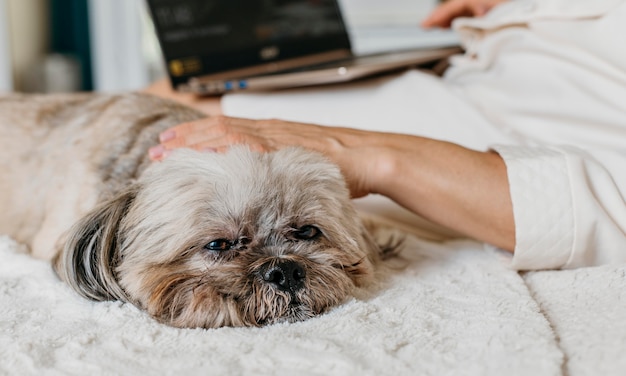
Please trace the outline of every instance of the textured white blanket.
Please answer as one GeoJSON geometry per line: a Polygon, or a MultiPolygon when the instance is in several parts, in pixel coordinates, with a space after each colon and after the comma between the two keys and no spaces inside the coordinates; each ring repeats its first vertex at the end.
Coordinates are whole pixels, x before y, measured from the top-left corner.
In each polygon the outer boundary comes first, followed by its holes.
{"type": "MultiPolygon", "coordinates": [[[[49,374],[185,374],[189,375],[284,374],[346,375],[350,374],[473,375],[560,375],[564,358],[552,328],[529,293],[523,279],[476,243],[463,241],[435,244],[411,238],[403,256],[407,260],[405,269],[384,271],[380,287],[364,291],[325,315],[301,323],[276,325],[262,328],[225,328],[214,330],[182,330],[158,324],[132,306],[113,302],[95,303],[79,298],[55,277],[49,265],[22,253],[19,246],[5,236],[0,239],[0,374],[32,375],[49,374]]],[[[544,290],[540,301],[558,313],[567,304],[576,303],[575,295],[544,290]],[[551,295],[570,300],[566,302],[553,301],[551,295]]],[[[546,279],[568,284],[571,274],[535,274],[526,278],[534,285],[545,285],[546,279]]],[[[577,336],[590,334],[582,332],[563,339],[576,352],[577,336]]],[[[578,302],[570,316],[575,317],[585,304],[578,302]]],[[[600,322],[600,330],[610,323],[600,322]]],[[[570,319],[564,325],[575,325],[570,319]]]]}
{"type": "Polygon", "coordinates": [[[626,358],[624,354],[626,350],[626,265],[608,265],[606,266],[563,271],[545,271],[528,273],[524,278],[533,296],[549,321],[559,342],[559,346],[566,357],[563,370],[565,375],[626,375],[626,358]]]}
{"type": "Polygon", "coordinates": [[[0,236],[0,375],[75,375],[150,374],[223,375],[256,374],[357,375],[624,375],[626,360],[622,355],[626,347],[626,265],[563,271],[528,273],[522,277],[477,243],[466,241],[434,243],[410,237],[401,259],[402,268],[387,268],[382,271],[380,285],[359,292],[345,303],[326,314],[301,323],[276,325],[262,328],[176,329],[157,323],[130,305],[115,302],[95,303],[80,298],[55,277],[48,263],[30,258],[12,239],[0,236]]]}

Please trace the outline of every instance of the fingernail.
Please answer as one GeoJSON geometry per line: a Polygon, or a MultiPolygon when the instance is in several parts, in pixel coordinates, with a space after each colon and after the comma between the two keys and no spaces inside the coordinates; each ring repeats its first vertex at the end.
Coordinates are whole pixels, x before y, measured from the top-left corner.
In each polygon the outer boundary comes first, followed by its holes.
{"type": "Polygon", "coordinates": [[[164,150],[162,154],[162,158],[164,159],[168,157],[172,154],[172,151],[170,150],[164,150]]]}
{"type": "Polygon", "coordinates": [[[164,153],[164,147],[161,145],[156,145],[158,146],[151,147],[149,150],[149,154],[150,158],[155,159],[161,157],[164,153]]]}
{"type": "Polygon", "coordinates": [[[159,137],[160,142],[165,142],[175,138],[176,134],[175,135],[175,131],[171,130],[167,130],[160,134],[159,137]]]}

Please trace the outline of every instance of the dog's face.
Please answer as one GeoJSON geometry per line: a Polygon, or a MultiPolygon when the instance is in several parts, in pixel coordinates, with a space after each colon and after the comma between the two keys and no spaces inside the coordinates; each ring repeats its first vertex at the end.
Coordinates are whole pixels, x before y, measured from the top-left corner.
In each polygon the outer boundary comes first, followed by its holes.
{"type": "Polygon", "coordinates": [[[376,245],[366,233],[351,204],[345,183],[338,168],[320,156],[298,149],[288,149],[266,154],[255,153],[243,148],[236,148],[225,154],[203,154],[189,150],[178,151],[165,161],[151,166],[129,190],[93,211],[71,230],[63,250],[55,259],[55,269],[60,276],[82,295],[96,300],[117,299],[134,303],[162,322],[179,327],[253,326],[306,319],[342,302],[354,287],[367,281],[373,274],[372,264],[377,254],[376,245]]]}

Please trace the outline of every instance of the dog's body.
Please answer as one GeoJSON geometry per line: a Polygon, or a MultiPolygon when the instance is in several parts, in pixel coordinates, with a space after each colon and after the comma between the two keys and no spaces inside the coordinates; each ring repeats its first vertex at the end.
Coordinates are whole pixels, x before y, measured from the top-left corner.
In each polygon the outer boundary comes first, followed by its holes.
{"type": "Polygon", "coordinates": [[[53,242],[65,231],[98,203],[115,195],[150,164],[146,150],[156,143],[159,132],[179,123],[200,118],[202,114],[182,106],[155,97],[131,94],[121,96],[82,94],[65,95],[13,95],[0,98],[0,206],[2,210],[0,217],[0,233],[9,234],[19,241],[30,246],[32,254],[39,258],[50,259],[57,253],[53,242]]]}
{"type": "Polygon", "coordinates": [[[178,151],[164,162],[151,164],[146,150],[157,142],[157,135],[166,128],[202,117],[201,113],[155,97],[137,94],[113,95],[78,94],[33,96],[17,95],[0,98],[0,231],[29,246],[34,256],[52,260],[57,274],[81,295],[96,300],[116,299],[133,303],[164,323],[182,327],[208,327],[254,325],[306,319],[342,302],[352,289],[370,280],[381,252],[351,206],[347,189],[338,168],[319,155],[294,148],[266,154],[254,153],[241,146],[225,154],[200,153],[188,150],[178,151]]]}

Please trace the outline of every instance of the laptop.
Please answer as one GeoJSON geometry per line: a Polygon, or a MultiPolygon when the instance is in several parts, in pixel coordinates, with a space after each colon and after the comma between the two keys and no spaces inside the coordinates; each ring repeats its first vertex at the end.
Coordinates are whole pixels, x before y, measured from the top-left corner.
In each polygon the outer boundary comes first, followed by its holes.
{"type": "Polygon", "coordinates": [[[165,61],[166,69],[174,89],[204,95],[217,95],[233,91],[270,90],[345,82],[385,72],[402,69],[435,61],[460,51],[455,38],[442,38],[441,32],[425,33],[417,43],[394,44],[394,39],[387,29],[379,36],[375,30],[353,31],[351,39],[337,0],[147,0],[148,5],[165,61]],[[354,48],[354,40],[360,34],[365,36],[356,44],[360,48],[354,48]],[[373,45],[367,43],[368,34],[371,40],[379,40],[373,45]]]}

